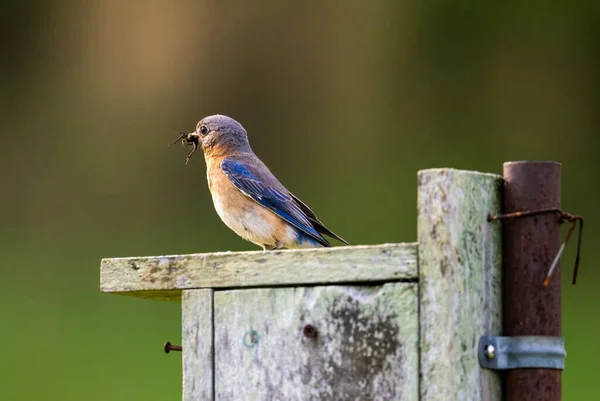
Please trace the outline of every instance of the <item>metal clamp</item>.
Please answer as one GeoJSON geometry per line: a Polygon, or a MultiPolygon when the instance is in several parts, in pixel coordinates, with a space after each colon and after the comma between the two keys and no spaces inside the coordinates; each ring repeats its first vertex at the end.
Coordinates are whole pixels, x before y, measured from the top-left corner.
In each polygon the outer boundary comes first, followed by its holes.
{"type": "Polygon", "coordinates": [[[483,368],[498,370],[525,368],[542,368],[563,370],[566,353],[564,345],[564,339],[561,337],[547,336],[514,336],[510,337],[494,336],[482,336],[479,341],[478,350],[478,356],[480,364],[483,368]]]}

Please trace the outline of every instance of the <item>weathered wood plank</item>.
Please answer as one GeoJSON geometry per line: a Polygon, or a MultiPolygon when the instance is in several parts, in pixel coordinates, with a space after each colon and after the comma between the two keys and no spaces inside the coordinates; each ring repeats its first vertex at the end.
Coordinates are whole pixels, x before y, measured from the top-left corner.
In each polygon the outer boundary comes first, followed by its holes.
{"type": "Polygon", "coordinates": [[[418,304],[416,283],[390,283],[378,286],[334,286],[216,291],[214,299],[215,325],[215,398],[220,401],[255,400],[290,401],[319,400],[323,401],[360,400],[418,400],[418,304]],[[317,336],[304,335],[307,323],[314,327],[317,336]]]}
{"type": "Polygon", "coordinates": [[[213,343],[213,289],[199,289],[197,290],[184,290],[182,297],[182,331],[183,401],[194,401],[203,400],[210,401],[214,400],[213,343]]]}
{"type": "Polygon", "coordinates": [[[295,250],[242,252],[229,252],[151,257],[136,257],[103,259],[101,263],[101,291],[106,292],[113,292],[145,297],[178,300],[181,289],[204,288],[232,288],[254,286],[264,286],[382,281],[406,279],[417,279],[417,244],[385,244],[377,245],[295,250]]]}
{"type": "Polygon", "coordinates": [[[501,400],[500,378],[497,373],[480,368],[477,357],[477,345],[480,335],[499,335],[501,330],[501,240],[500,223],[489,224],[486,219],[489,212],[496,213],[500,212],[502,178],[496,175],[448,169],[434,169],[418,172],[418,214],[421,351],[421,401],[472,400],[501,400]]]}

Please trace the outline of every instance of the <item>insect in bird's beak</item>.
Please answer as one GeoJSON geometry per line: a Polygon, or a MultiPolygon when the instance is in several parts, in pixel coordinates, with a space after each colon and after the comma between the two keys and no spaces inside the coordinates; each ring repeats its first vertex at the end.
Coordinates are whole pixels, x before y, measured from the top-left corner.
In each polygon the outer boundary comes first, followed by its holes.
{"type": "Polygon", "coordinates": [[[186,166],[193,154],[197,151],[199,144],[199,134],[193,133],[187,134],[183,132],[179,132],[179,137],[172,143],[169,146],[173,145],[180,141],[183,146],[188,145],[192,145],[193,149],[187,157],[186,160],[186,166]]]}

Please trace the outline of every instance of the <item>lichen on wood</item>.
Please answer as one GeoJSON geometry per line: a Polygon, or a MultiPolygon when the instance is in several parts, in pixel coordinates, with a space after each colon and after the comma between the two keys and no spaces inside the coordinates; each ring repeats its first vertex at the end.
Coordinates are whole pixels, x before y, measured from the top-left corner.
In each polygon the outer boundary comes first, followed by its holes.
{"type": "Polygon", "coordinates": [[[101,291],[164,299],[178,299],[180,290],[196,288],[232,288],[258,286],[270,286],[385,281],[392,281],[406,279],[417,279],[417,249],[416,244],[386,244],[380,245],[358,246],[275,251],[233,252],[146,257],[112,258],[101,260],[101,291]]]}
{"type": "Polygon", "coordinates": [[[215,326],[215,398],[222,401],[253,400],[293,401],[316,400],[418,400],[418,334],[417,285],[413,283],[391,283],[380,286],[355,287],[351,286],[334,286],[216,291],[214,300],[215,326]],[[312,325],[310,332],[305,325],[312,325]]]}
{"type": "Polygon", "coordinates": [[[421,358],[421,401],[470,400],[501,400],[499,373],[483,369],[479,365],[477,357],[478,340],[481,335],[499,335],[501,330],[501,239],[500,224],[487,222],[488,213],[496,214],[500,212],[502,177],[496,175],[448,169],[434,169],[418,172],[418,218],[421,358]]]}

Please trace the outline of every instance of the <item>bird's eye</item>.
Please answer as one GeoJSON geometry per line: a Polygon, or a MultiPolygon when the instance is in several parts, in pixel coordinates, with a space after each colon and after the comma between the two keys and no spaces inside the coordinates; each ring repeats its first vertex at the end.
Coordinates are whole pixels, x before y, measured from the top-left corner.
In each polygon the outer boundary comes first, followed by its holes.
{"type": "Polygon", "coordinates": [[[207,134],[208,132],[208,128],[204,125],[202,125],[200,129],[200,132],[203,136],[207,134]]]}

